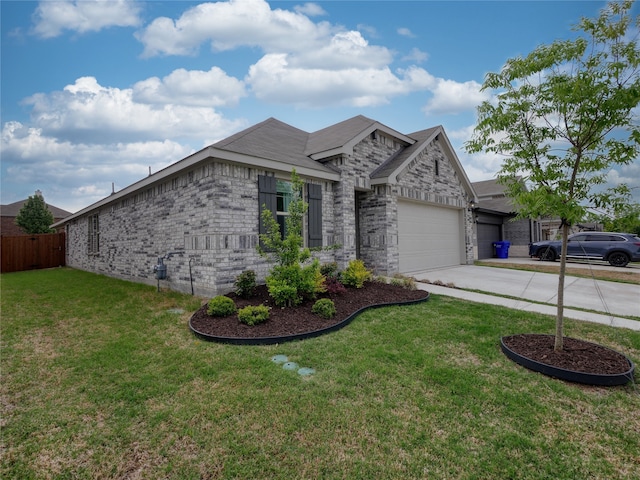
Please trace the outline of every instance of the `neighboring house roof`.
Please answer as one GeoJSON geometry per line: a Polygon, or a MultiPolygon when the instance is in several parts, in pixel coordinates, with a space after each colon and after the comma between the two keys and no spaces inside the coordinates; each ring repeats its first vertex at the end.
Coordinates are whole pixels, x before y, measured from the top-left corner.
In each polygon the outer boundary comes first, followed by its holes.
{"type": "MultiPolygon", "coordinates": [[[[23,206],[26,203],[27,199],[25,199],[10,204],[0,205],[0,215],[4,217],[16,217],[23,206]]],[[[52,205],[47,204],[48,209],[50,210],[54,218],[62,219],[70,215],[72,213],[52,205]]]]}
{"type": "MultiPolygon", "coordinates": [[[[0,234],[5,236],[16,235],[24,235],[25,231],[15,223],[16,218],[24,205],[28,199],[24,199],[10,204],[0,205],[0,234]]],[[[47,207],[54,217],[54,222],[58,222],[73,214],[56,206],[46,204],[47,207]]],[[[34,193],[37,195],[42,195],[39,190],[34,193]]]]}
{"type": "Polygon", "coordinates": [[[505,186],[501,184],[495,179],[490,180],[482,181],[473,183],[473,187],[478,197],[478,208],[481,209],[511,215],[515,213],[516,211],[513,200],[505,194],[505,186]]]}
{"type": "Polygon", "coordinates": [[[359,115],[309,134],[274,118],[270,118],[215,143],[77,212],[64,221],[71,220],[99,207],[103,206],[191,167],[209,158],[216,158],[288,173],[294,166],[300,175],[335,181],[340,181],[340,172],[322,161],[341,154],[352,155],[354,146],[373,132],[379,131],[402,143],[406,148],[384,162],[371,176],[373,184],[396,183],[398,175],[428,143],[437,138],[467,191],[475,198],[473,186],[469,181],[455,152],[441,126],[406,135],[396,131],[374,120],[359,115]]]}

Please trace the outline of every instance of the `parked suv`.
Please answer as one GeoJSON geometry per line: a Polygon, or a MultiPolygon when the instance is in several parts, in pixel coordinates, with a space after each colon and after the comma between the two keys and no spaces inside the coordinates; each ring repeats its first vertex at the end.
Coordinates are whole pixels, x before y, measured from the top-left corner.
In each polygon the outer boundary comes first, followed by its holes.
{"type": "MultiPolygon", "coordinates": [[[[583,232],[568,236],[567,253],[567,259],[588,259],[608,261],[613,266],[625,267],[629,262],[640,262],[640,237],[631,234],[608,232],[583,232]]],[[[555,261],[561,254],[561,241],[542,241],[529,244],[529,256],[537,257],[541,260],[555,261]]]]}

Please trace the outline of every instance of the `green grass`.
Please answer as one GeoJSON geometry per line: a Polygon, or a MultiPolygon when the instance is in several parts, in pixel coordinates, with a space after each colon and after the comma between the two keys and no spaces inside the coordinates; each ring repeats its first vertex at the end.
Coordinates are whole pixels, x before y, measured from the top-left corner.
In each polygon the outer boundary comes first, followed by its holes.
{"type": "MultiPolygon", "coordinates": [[[[176,479],[320,479],[441,479],[605,479],[640,478],[640,396],[635,386],[600,388],[566,383],[524,370],[504,357],[497,346],[501,335],[533,331],[552,333],[554,318],[437,296],[419,305],[369,310],[341,331],[306,341],[270,346],[230,346],[200,341],[189,333],[187,321],[202,299],[68,269],[54,269],[2,275],[1,440],[0,478],[25,479],[171,478],[176,479]],[[269,360],[275,354],[286,354],[291,360],[317,370],[310,378],[283,369],[269,360]],[[186,309],[183,315],[168,312],[172,308],[186,309]]],[[[640,333],[606,326],[568,321],[566,334],[602,343],[640,361],[640,333]]]]}

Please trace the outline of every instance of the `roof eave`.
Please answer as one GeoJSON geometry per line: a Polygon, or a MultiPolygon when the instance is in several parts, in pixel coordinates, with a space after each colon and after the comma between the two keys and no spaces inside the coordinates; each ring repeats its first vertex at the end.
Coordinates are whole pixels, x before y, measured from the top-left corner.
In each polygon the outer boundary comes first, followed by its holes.
{"type": "Polygon", "coordinates": [[[365,138],[375,131],[380,131],[396,138],[401,141],[410,145],[416,142],[415,140],[388,127],[380,123],[376,122],[360,132],[360,133],[349,140],[345,145],[324,151],[312,153],[308,156],[316,161],[343,154],[348,155],[353,155],[353,148],[365,138]]]}
{"type": "MultiPolygon", "coordinates": [[[[476,193],[464,170],[454,149],[445,133],[443,128],[440,126],[433,131],[430,136],[426,138],[422,144],[427,145],[437,137],[441,140],[443,147],[448,158],[452,159],[452,164],[456,172],[461,179],[463,186],[471,197],[469,201],[478,204],[478,199],[476,193]]],[[[394,184],[398,183],[398,176],[406,167],[422,150],[417,150],[412,154],[406,160],[387,176],[373,179],[371,179],[371,185],[394,184]]]]}
{"type": "Polygon", "coordinates": [[[215,158],[281,172],[290,172],[294,168],[302,176],[333,181],[339,181],[340,175],[323,167],[317,170],[302,166],[298,166],[273,160],[265,159],[223,150],[208,146],[201,150],[127,187],[93,204],[86,207],[58,222],[54,223],[51,227],[55,228],[63,225],[74,219],[82,216],[93,210],[103,207],[124,197],[136,191],[161,181],[210,158],[215,158]]]}
{"type": "Polygon", "coordinates": [[[275,171],[290,173],[294,167],[297,173],[302,176],[332,181],[340,181],[340,174],[332,171],[319,164],[320,168],[316,169],[304,166],[287,163],[269,159],[261,158],[229,151],[215,149],[215,155],[211,156],[215,158],[275,171]]]}

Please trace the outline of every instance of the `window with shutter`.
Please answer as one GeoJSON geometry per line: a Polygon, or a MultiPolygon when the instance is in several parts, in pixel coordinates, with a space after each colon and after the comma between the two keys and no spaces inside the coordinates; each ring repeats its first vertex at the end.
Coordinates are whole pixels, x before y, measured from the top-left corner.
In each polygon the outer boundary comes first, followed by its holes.
{"type": "MultiPolygon", "coordinates": [[[[276,179],[275,177],[259,176],[259,196],[260,214],[261,216],[265,205],[272,213],[276,219],[280,227],[280,232],[283,237],[286,233],[286,224],[285,219],[289,214],[288,209],[293,196],[292,187],[291,182],[276,179]]],[[[308,211],[307,245],[310,247],[318,247],[322,246],[322,185],[307,184],[307,201],[309,206],[308,211]]],[[[259,225],[259,234],[267,233],[260,216],[259,225]]]]}
{"type": "Polygon", "coordinates": [[[322,185],[308,184],[308,238],[307,236],[309,248],[322,246],[322,185]]]}
{"type": "Polygon", "coordinates": [[[272,212],[273,215],[276,216],[276,204],[277,182],[275,177],[263,176],[258,176],[259,198],[259,233],[263,234],[267,233],[262,220],[262,212],[265,207],[272,212]]]}
{"type": "Polygon", "coordinates": [[[95,255],[99,254],[99,218],[98,214],[88,216],[88,255],[95,255]]]}

